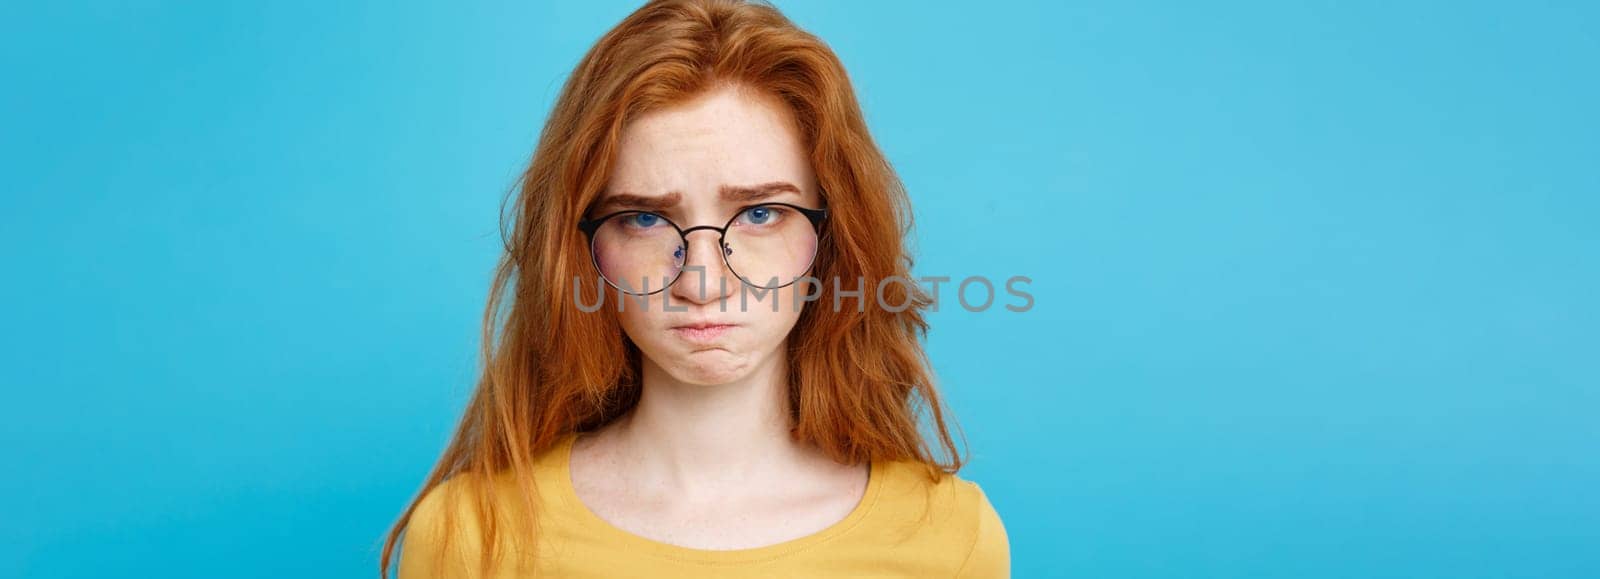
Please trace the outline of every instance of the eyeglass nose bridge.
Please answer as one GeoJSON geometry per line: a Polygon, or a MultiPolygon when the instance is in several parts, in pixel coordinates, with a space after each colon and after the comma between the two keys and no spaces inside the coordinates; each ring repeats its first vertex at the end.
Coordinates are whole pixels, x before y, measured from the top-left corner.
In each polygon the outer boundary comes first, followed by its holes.
{"type": "Polygon", "coordinates": [[[708,230],[717,232],[720,238],[724,236],[726,231],[726,227],[719,227],[708,225],[700,225],[681,230],[681,235],[687,239],[688,234],[698,230],[708,230]]]}
{"type": "Polygon", "coordinates": [[[722,256],[725,263],[728,256],[732,250],[726,243],[726,237],[727,227],[719,227],[708,225],[701,225],[679,230],[681,240],[683,241],[684,261],[687,262],[687,255],[689,244],[689,234],[696,231],[703,230],[709,230],[717,233],[717,244],[722,250],[722,256]]]}

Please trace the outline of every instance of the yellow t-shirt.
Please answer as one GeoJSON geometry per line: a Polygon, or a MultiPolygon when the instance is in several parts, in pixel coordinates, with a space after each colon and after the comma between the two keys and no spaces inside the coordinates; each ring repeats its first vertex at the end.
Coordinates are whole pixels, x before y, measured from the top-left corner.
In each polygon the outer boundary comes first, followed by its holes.
{"type": "MultiPolygon", "coordinates": [[[[806,577],[1007,578],[1010,574],[1009,540],[1000,518],[978,484],[947,474],[938,483],[929,483],[921,465],[910,461],[873,461],[864,497],[845,518],[816,533],[772,545],[738,550],[710,550],[685,547],[649,539],[612,525],[582,505],[573,487],[568,469],[573,433],[537,456],[533,464],[538,503],[538,546],[532,562],[516,553],[502,559],[488,577],[635,578],[759,577],[764,578],[806,577]]],[[[399,579],[478,578],[478,555],[482,543],[473,514],[472,497],[450,491],[454,481],[448,480],[425,495],[413,515],[403,539],[398,568],[399,579]],[[449,554],[441,553],[441,520],[446,508],[457,511],[457,530],[449,554]]],[[[499,507],[520,508],[508,473],[496,479],[499,507]]]]}

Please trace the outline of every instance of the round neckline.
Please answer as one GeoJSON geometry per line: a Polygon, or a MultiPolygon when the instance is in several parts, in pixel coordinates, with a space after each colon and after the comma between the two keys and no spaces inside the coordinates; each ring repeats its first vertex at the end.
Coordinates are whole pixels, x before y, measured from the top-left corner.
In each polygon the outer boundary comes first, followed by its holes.
{"type": "Polygon", "coordinates": [[[572,450],[579,434],[569,432],[558,450],[558,487],[563,499],[583,522],[633,549],[676,560],[711,563],[751,562],[774,559],[812,547],[848,532],[862,521],[877,502],[884,479],[883,465],[878,461],[869,461],[869,473],[865,491],[859,501],[846,516],[825,528],[810,534],[766,546],[727,550],[702,549],[677,545],[648,538],[620,528],[596,514],[579,498],[572,478],[571,463],[572,450]]]}

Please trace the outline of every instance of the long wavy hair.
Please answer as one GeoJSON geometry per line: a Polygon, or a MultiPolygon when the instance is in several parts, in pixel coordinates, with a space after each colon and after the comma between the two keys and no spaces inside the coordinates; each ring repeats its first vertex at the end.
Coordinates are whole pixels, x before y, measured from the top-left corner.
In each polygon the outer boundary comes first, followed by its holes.
{"type": "MultiPolygon", "coordinates": [[[[841,463],[905,460],[922,464],[931,483],[965,463],[946,427],[946,415],[921,343],[928,329],[923,313],[932,301],[917,284],[884,283],[881,300],[895,308],[874,307],[881,279],[910,279],[912,260],[904,244],[913,222],[903,185],[872,139],[842,63],[824,42],[796,26],[769,3],[732,0],[660,0],[648,2],[599,39],[566,80],[528,165],[502,206],[503,257],[496,269],[483,321],[482,374],[453,436],[416,496],[386,535],[380,559],[380,577],[387,577],[397,544],[423,497],[447,480],[469,490],[484,549],[480,563],[485,572],[499,559],[500,509],[521,509],[524,516],[505,519],[531,524],[537,504],[531,463],[566,434],[593,430],[628,412],[641,394],[640,350],[626,339],[612,308],[580,312],[575,299],[594,304],[602,287],[592,271],[585,239],[575,225],[603,190],[623,126],[642,113],[685,101],[724,83],[764,91],[790,106],[830,213],[811,274],[824,282],[817,303],[803,311],[787,342],[793,439],[814,445],[841,463]],[[521,504],[497,504],[493,487],[498,476],[510,476],[521,504]]],[[[513,550],[533,532],[506,532],[513,550]]]]}

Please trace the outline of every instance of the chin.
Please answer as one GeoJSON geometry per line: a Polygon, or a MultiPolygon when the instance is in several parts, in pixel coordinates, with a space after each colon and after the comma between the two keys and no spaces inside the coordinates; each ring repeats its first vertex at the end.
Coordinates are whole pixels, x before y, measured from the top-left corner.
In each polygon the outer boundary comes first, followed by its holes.
{"type": "Polygon", "coordinates": [[[751,368],[748,357],[720,349],[709,350],[687,351],[681,354],[678,360],[668,366],[667,371],[676,379],[685,383],[700,385],[712,385],[723,384],[735,381],[747,375],[751,368]]]}

